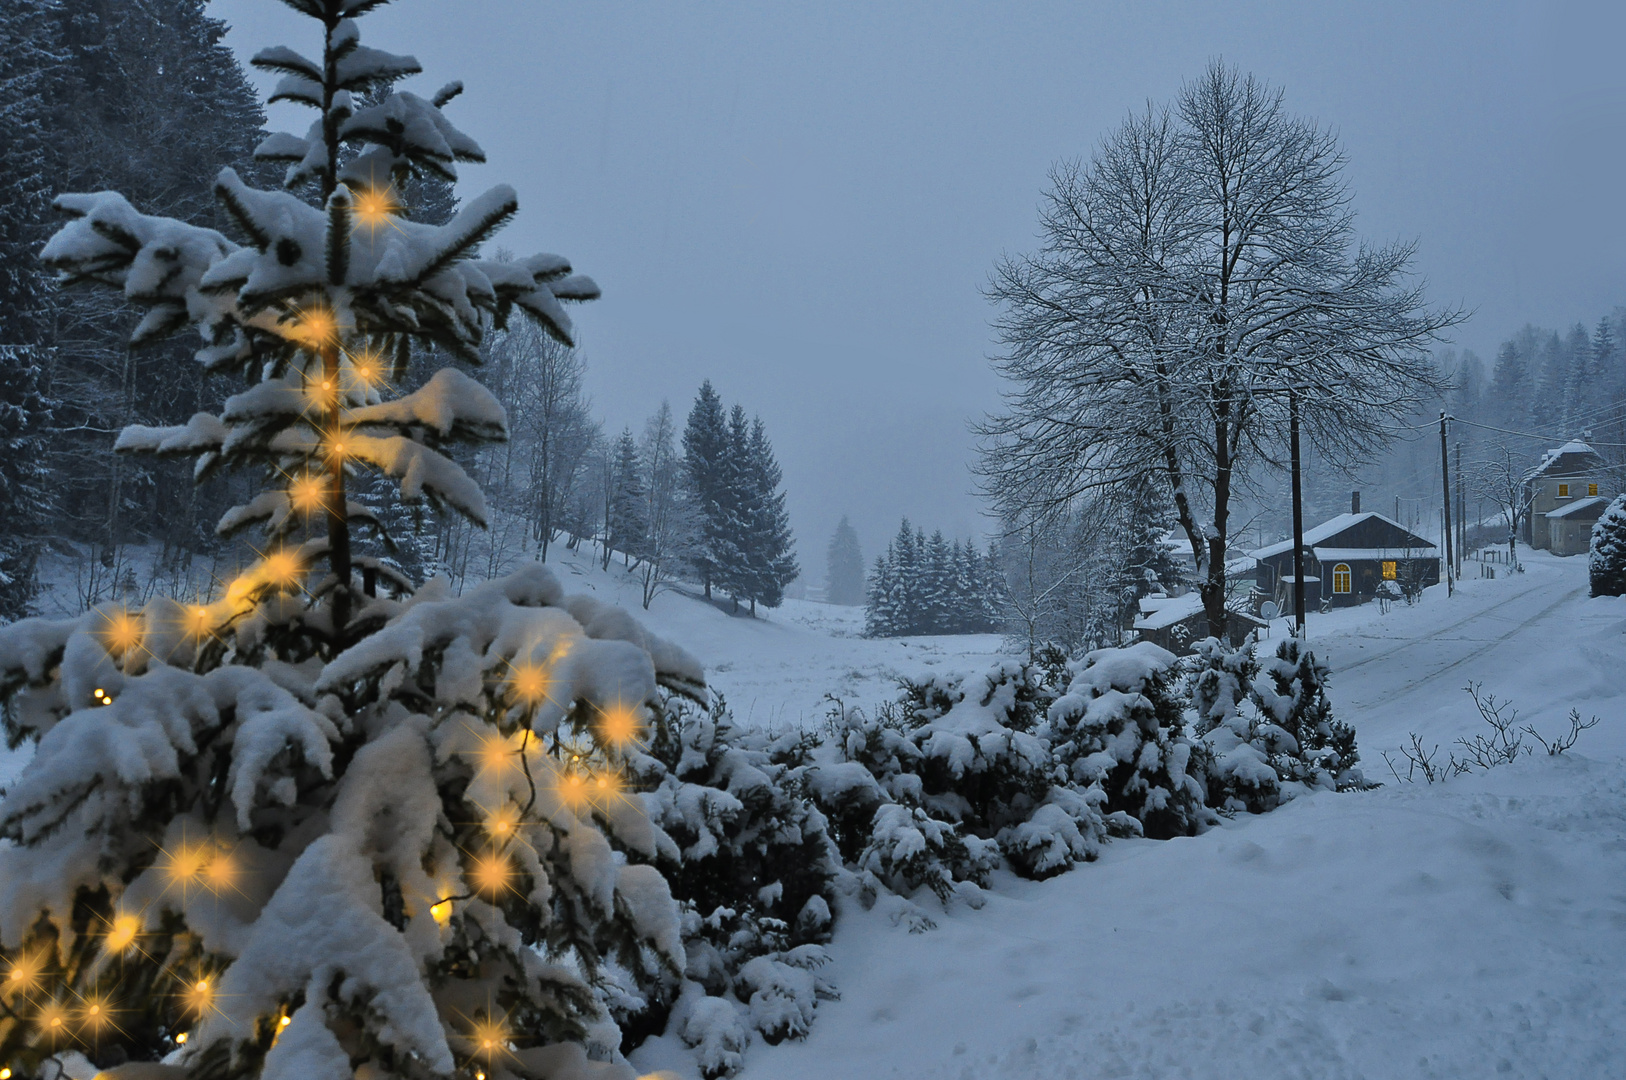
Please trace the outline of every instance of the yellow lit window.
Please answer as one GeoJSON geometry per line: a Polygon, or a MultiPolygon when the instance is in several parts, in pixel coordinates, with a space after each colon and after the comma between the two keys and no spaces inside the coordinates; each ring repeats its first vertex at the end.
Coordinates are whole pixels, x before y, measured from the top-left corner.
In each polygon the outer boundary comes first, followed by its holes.
{"type": "Polygon", "coordinates": [[[1597,496],[1599,493],[1599,485],[1596,483],[1588,483],[1588,496],[1597,496]]]}
{"type": "Polygon", "coordinates": [[[1397,563],[1394,561],[1382,561],[1381,567],[1382,578],[1386,580],[1396,580],[1397,576],[1397,563]]]}
{"type": "Polygon", "coordinates": [[[1570,491],[1569,493],[1570,484],[1558,484],[1557,496],[1561,498],[1565,498],[1569,497],[1570,491]]]}
{"type": "Polygon", "coordinates": [[[1351,570],[1348,564],[1341,563],[1334,566],[1333,581],[1333,590],[1335,594],[1349,594],[1352,590],[1352,577],[1351,570]]]}

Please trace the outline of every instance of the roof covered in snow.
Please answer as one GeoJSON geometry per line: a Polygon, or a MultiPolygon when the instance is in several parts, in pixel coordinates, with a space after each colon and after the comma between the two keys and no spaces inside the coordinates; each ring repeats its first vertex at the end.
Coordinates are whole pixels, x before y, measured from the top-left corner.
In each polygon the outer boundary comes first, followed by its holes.
{"type": "MultiPolygon", "coordinates": [[[[1428,540],[1411,532],[1386,515],[1370,512],[1340,514],[1303,532],[1304,546],[1314,549],[1363,523],[1374,520],[1385,524],[1414,541],[1405,545],[1406,557],[1417,557],[1433,551],[1435,546],[1428,540]]],[[[1293,541],[1289,538],[1250,552],[1253,559],[1263,559],[1292,551],[1293,541]]],[[[1365,558],[1393,558],[1397,556],[1370,554],[1375,550],[1394,550],[1396,545],[1390,544],[1383,548],[1362,547],[1363,554],[1352,557],[1365,558]]],[[[1336,550],[1349,550],[1351,545],[1339,545],[1336,550]]]]}
{"type": "Polygon", "coordinates": [[[1524,477],[1527,482],[1541,476],[1559,476],[1578,475],[1606,466],[1605,462],[1595,449],[1582,440],[1571,440],[1560,447],[1547,450],[1538,465],[1524,477]]]}
{"type": "Polygon", "coordinates": [[[1154,630],[1166,628],[1203,611],[1202,597],[1199,592],[1193,591],[1177,597],[1161,596],[1145,597],[1138,602],[1141,613],[1132,623],[1135,630],[1154,630]]]}
{"type": "Polygon", "coordinates": [[[1610,500],[1602,496],[1592,496],[1577,500],[1557,509],[1546,512],[1544,516],[1549,519],[1577,518],[1586,519],[1595,519],[1601,516],[1603,510],[1610,500]]]}

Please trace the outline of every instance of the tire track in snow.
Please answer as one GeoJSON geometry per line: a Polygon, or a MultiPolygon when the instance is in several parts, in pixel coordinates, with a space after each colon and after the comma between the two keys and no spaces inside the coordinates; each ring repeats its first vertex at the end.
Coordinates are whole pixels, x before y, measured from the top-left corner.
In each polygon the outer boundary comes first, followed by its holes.
{"type": "MultiPolygon", "coordinates": [[[[1428,638],[1439,638],[1452,631],[1480,619],[1548,587],[1543,583],[1537,583],[1522,591],[1430,632],[1428,638]]],[[[1346,665],[1334,665],[1333,671],[1340,675],[1370,663],[1386,659],[1415,648],[1418,642],[1416,638],[1400,639],[1393,648],[1367,656],[1346,665]]],[[[1528,624],[1532,619],[1518,625],[1510,634],[1528,624]]],[[[1539,618],[1551,611],[1550,607],[1533,618],[1539,618]]],[[[1492,644],[1499,643],[1509,635],[1505,635],[1501,638],[1494,639],[1492,644]]],[[[1573,594],[1563,597],[1559,603],[1573,594]]]]}
{"type": "MultiPolygon", "coordinates": [[[[1587,591],[1587,586],[1582,585],[1568,591],[1534,615],[1515,625],[1500,636],[1486,640],[1475,640],[1468,642],[1473,647],[1455,659],[1383,695],[1387,701],[1399,698],[1435,680],[1446,673],[1488,652],[1492,649],[1518,635],[1587,591]]],[[[1390,655],[1398,649],[1371,658],[1363,659],[1360,663],[1390,655]]],[[[1462,624],[1460,622],[1436,632],[1432,637],[1462,624]]],[[[1464,622],[1485,615],[1496,608],[1490,608],[1464,622]]],[[[1526,596],[1527,592],[1511,599],[1507,602],[1526,596]]]]}

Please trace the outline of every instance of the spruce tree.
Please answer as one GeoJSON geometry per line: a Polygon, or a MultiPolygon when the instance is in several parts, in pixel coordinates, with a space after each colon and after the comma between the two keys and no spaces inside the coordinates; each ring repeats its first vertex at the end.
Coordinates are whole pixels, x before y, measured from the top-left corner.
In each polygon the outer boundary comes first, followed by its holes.
{"type": "Polygon", "coordinates": [[[864,563],[857,535],[845,514],[838,524],[827,549],[827,568],[825,598],[827,602],[847,606],[862,605],[865,601],[864,563]]]}
{"type": "Polygon", "coordinates": [[[0,622],[23,617],[34,591],[36,565],[51,506],[45,461],[45,440],[52,413],[42,385],[48,353],[55,290],[35,256],[49,208],[47,168],[47,78],[54,63],[52,27],[41,4],[7,5],[0,13],[0,84],[0,221],[0,622]]]}
{"type": "Polygon", "coordinates": [[[399,90],[377,106],[355,107],[359,91],[418,72],[416,61],[361,45],[357,20],[382,0],[288,0],[321,28],[315,59],[281,47],[259,52],[254,63],[282,75],[274,95],[318,111],[308,135],[273,134],[258,153],[286,163],[288,192],[258,190],[226,168],[213,187],[245,242],[171,218],[146,215],[115,192],[60,195],[55,206],[70,218],[43,251],[65,281],[110,285],[145,313],[133,335],[139,345],[194,326],[206,370],[246,376],[248,388],[178,427],[125,429],[118,449],[196,457],[200,477],[228,467],[261,472],[270,486],[222,518],[222,531],[262,526],[262,554],[217,596],[95,609],[71,620],[28,619],[0,629],[0,693],[8,742],[35,741],[33,755],[0,804],[0,1005],[0,1069],[40,1076],[48,1058],[79,1050],[114,1076],[266,1077],[631,1077],[630,1068],[587,1060],[613,1057],[620,1037],[611,1016],[662,1005],[682,976],[677,910],[653,861],[658,834],[638,805],[618,795],[624,760],[659,701],[658,684],[697,696],[703,675],[691,658],[590,597],[567,597],[541,564],[453,598],[445,588],[382,587],[350,545],[373,516],[348,496],[363,472],[393,478],[401,499],[484,518],[483,494],[445,450],[506,436],[504,410],[473,380],[447,368],[404,396],[391,391],[413,353],[432,345],[473,361],[485,331],[521,310],[565,342],[572,330],[560,302],[596,298],[598,288],[555,255],[494,262],[475,252],[518,207],[506,185],[472,199],[443,227],[397,218],[387,186],[484,157],[441,111],[459,85],[425,97],[399,90]]]}
{"type": "Polygon", "coordinates": [[[739,544],[744,559],[746,588],[754,614],[758,601],[771,609],[782,604],[784,588],[797,576],[799,569],[793,550],[794,540],[790,526],[785,493],[780,490],[782,475],[761,419],[753,418],[744,455],[741,499],[743,535],[739,544]]]}
{"type": "Polygon", "coordinates": [[[616,442],[612,467],[607,544],[610,549],[621,551],[628,566],[634,558],[643,558],[649,529],[642,463],[631,429],[627,427],[616,442]]]}
{"type": "Polygon", "coordinates": [[[1593,528],[1591,536],[1589,559],[1590,591],[1592,596],[1615,596],[1626,595],[1626,494],[1613,500],[1593,528]]]}
{"type": "Polygon", "coordinates": [[[877,557],[869,576],[866,595],[865,637],[890,637],[899,635],[898,616],[895,606],[895,591],[893,556],[896,548],[889,546],[887,553],[877,557]]]}
{"type": "Polygon", "coordinates": [[[720,399],[708,379],[702,385],[689,415],[682,439],[684,475],[690,499],[698,519],[698,533],[691,557],[695,570],[700,576],[706,598],[710,599],[727,543],[726,491],[724,474],[729,447],[728,421],[720,399]]]}

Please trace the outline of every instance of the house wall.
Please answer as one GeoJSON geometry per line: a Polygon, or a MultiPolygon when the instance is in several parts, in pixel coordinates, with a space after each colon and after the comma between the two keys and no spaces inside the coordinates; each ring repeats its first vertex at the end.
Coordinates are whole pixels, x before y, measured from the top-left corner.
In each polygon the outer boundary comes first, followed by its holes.
{"type": "MultiPolygon", "coordinates": [[[[1352,579],[1352,592],[1343,594],[1335,592],[1335,568],[1339,562],[1323,562],[1319,563],[1324,593],[1334,607],[1354,606],[1368,601],[1375,596],[1379,583],[1383,580],[1381,560],[1342,560],[1350,567],[1352,579]]],[[[1440,582],[1440,560],[1436,558],[1396,559],[1396,580],[1404,582],[1409,574],[1416,574],[1424,588],[1440,582]]]]}
{"type": "Polygon", "coordinates": [[[1588,554],[1592,528],[1596,523],[1596,519],[1562,518],[1548,521],[1549,529],[1550,549],[1553,554],[1563,556],[1588,554]]]}
{"type": "Polygon", "coordinates": [[[1529,485],[1533,488],[1530,509],[1526,515],[1523,538],[1530,547],[1546,550],[1555,550],[1552,524],[1544,515],[1549,511],[1564,507],[1577,499],[1589,497],[1591,484],[1598,484],[1597,494],[1611,499],[1619,494],[1618,486],[1611,480],[1600,459],[1596,469],[1569,469],[1533,478],[1529,485]],[[1560,484],[1567,484],[1569,493],[1562,497],[1557,494],[1560,484]]]}

